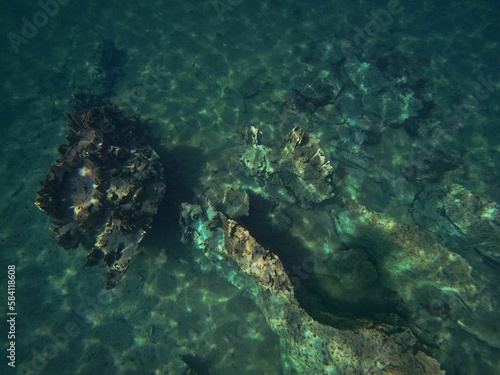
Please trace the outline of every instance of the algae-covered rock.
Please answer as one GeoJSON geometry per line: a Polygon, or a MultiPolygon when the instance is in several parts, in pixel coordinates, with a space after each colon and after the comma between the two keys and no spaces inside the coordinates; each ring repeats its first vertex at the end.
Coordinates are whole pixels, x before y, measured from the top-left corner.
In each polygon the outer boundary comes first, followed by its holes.
{"type": "Polygon", "coordinates": [[[259,140],[259,130],[253,126],[247,130],[245,147],[242,151],[240,159],[249,175],[255,179],[260,185],[265,187],[264,192],[276,200],[286,203],[298,204],[307,208],[334,196],[332,182],[334,168],[326,157],[325,153],[314,136],[296,125],[285,137],[282,143],[272,147],[261,144],[259,140]]]}
{"type": "Polygon", "coordinates": [[[107,288],[112,288],[118,283],[128,267],[128,263],[150,224],[164,193],[163,170],[157,154],[142,138],[138,132],[137,120],[125,117],[123,113],[113,106],[109,105],[79,112],[69,113],[68,118],[71,131],[67,138],[69,144],[59,147],[61,157],[51,167],[46,179],[41,183],[42,187],[38,192],[37,206],[52,219],[52,230],[55,234],[55,241],[66,249],[76,248],[80,243],[90,251],[86,265],[105,265],[109,268],[107,288]]]}
{"type": "Polygon", "coordinates": [[[409,304],[418,304],[420,299],[435,293],[446,299],[454,311],[460,316],[468,309],[473,309],[478,300],[478,286],[482,282],[471,277],[471,268],[467,261],[457,254],[451,252],[416,227],[399,223],[393,219],[382,214],[370,211],[363,206],[349,202],[347,208],[340,212],[335,211],[336,232],[345,245],[355,247],[362,246],[377,263],[379,273],[386,281],[387,285],[399,291],[402,298],[409,304]]]}
{"type": "Polygon", "coordinates": [[[433,232],[439,233],[451,246],[459,240],[460,246],[455,246],[457,252],[468,259],[473,260],[476,252],[500,265],[500,227],[499,208],[497,203],[490,200],[483,195],[475,194],[459,184],[454,184],[450,186],[430,186],[420,193],[414,204],[413,218],[417,224],[433,232]]]}
{"type": "Polygon", "coordinates": [[[191,240],[213,263],[227,280],[251,297],[262,311],[271,329],[279,336],[284,370],[284,374],[415,374],[442,374],[438,362],[417,349],[417,341],[409,329],[362,321],[353,322],[354,329],[341,329],[319,323],[311,318],[299,304],[294,295],[294,290],[282,263],[278,257],[258,244],[248,231],[233,220],[228,219],[209,204],[202,206],[183,203],[180,222],[185,240],[191,240]]]}
{"type": "Polygon", "coordinates": [[[484,256],[500,264],[500,222],[499,207],[497,203],[489,200],[485,196],[474,194],[462,186],[454,183],[447,191],[443,198],[443,214],[466,239],[468,243],[484,256]]]}
{"type": "MultiPolygon", "coordinates": [[[[420,329],[421,336],[426,342],[439,349],[435,352],[449,368],[455,367],[452,353],[460,353],[469,363],[473,363],[474,350],[461,348],[461,343],[467,340],[474,347],[484,351],[493,351],[500,352],[500,340],[493,333],[500,322],[495,315],[497,286],[489,284],[486,273],[472,267],[467,258],[447,248],[444,241],[435,239],[431,230],[427,231],[417,226],[401,223],[383,214],[367,210],[364,206],[347,201],[346,208],[332,210],[337,233],[341,242],[349,247],[362,247],[376,264],[380,283],[389,289],[395,291],[404,302],[405,307],[409,312],[410,322],[420,329]]],[[[488,221],[495,213],[495,205],[491,202],[473,198],[462,188],[456,186],[441,197],[444,206],[463,230],[472,231],[474,226],[489,228],[490,240],[493,227],[488,221]],[[461,199],[467,208],[471,202],[484,202],[476,206],[468,218],[461,199]]],[[[494,368],[495,364],[485,364],[485,368],[494,368]]]]}
{"type": "Polygon", "coordinates": [[[430,153],[426,153],[422,151],[417,152],[417,155],[410,160],[402,163],[399,170],[405,179],[411,182],[424,185],[424,184],[440,182],[446,173],[455,169],[458,168],[459,164],[453,156],[441,150],[436,150],[430,153]]]}
{"type": "MultiPolygon", "coordinates": [[[[357,89],[354,95],[361,97],[362,108],[365,113],[374,115],[378,118],[382,119],[387,126],[394,128],[400,127],[409,118],[417,116],[419,111],[423,108],[423,103],[409,87],[400,88],[392,86],[375,65],[365,62],[361,62],[356,59],[352,59],[344,65],[345,72],[357,89]]],[[[355,118],[354,113],[350,111],[343,111],[346,118],[355,118]]]]}

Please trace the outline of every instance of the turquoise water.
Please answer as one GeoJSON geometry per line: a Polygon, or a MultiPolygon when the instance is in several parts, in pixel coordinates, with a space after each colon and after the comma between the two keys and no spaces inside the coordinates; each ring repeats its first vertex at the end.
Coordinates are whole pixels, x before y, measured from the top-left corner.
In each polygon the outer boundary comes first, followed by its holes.
{"type": "MultiPolygon", "coordinates": [[[[366,1],[258,2],[200,1],[78,3],[74,1],[6,2],[2,18],[1,117],[2,121],[0,231],[3,290],[1,297],[2,314],[7,315],[7,264],[16,266],[15,369],[4,355],[0,373],[57,374],[178,374],[188,373],[235,374],[300,374],[283,343],[284,337],[248,290],[233,286],[235,264],[227,264],[226,272],[189,241],[182,243],[178,217],[183,202],[200,204],[207,198],[243,225],[259,243],[279,256],[295,288],[295,297],[308,315],[323,325],[351,332],[361,320],[410,330],[419,344],[413,348],[436,360],[447,374],[496,374],[500,365],[500,331],[498,276],[500,260],[498,206],[500,200],[499,63],[500,10],[496,1],[440,2],[366,1]],[[92,93],[131,115],[140,115],[142,134],[159,155],[165,174],[166,194],[120,285],[106,292],[106,268],[83,266],[89,249],[65,250],[53,242],[49,219],[35,206],[36,194],[69,130],[65,114],[75,110],[74,92],[92,93]],[[317,179],[300,189],[280,150],[286,137],[295,125],[306,131],[321,149],[333,170],[320,194],[317,179]],[[257,130],[256,143],[248,142],[252,128],[257,130]],[[237,205],[249,201],[248,215],[237,205]],[[240,192],[229,199],[228,191],[240,192]]],[[[7,321],[2,326],[2,347],[10,347],[7,321]]],[[[393,373],[410,373],[396,368],[393,373]]]]}

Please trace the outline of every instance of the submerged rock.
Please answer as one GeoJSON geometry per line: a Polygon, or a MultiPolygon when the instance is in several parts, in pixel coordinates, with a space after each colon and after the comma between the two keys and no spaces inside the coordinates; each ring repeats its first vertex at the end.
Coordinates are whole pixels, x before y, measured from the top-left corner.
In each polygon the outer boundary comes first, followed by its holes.
{"type": "Polygon", "coordinates": [[[480,263],[484,261],[483,257],[487,258],[500,267],[500,249],[498,245],[500,241],[500,226],[499,207],[497,203],[480,194],[475,194],[459,184],[454,184],[450,186],[430,185],[417,196],[413,205],[412,217],[416,224],[432,232],[439,233],[440,237],[444,239],[447,245],[451,247],[458,253],[463,256],[476,267],[480,267],[480,263]]]}
{"type": "MultiPolygon", "coordinates": [[[[417,116],[419,112],[423,107],[421,99],[417,97],[411,88],[406,86],[400,87],[395,87],[384,77],[382,73],[375,65],[365,62],[361,62],[356,59],[353,59],[344,65],[345,72],[352,82],[357,88],[356,96],[361,98],[362,107],[364,112],[375,116],[380,119],[388,126],[392,128],[397,128],[402,126],[407,119],[417,116]]],[[[352,118],[352,113],[344,111],[345,118],[352,118]]]]}
{"type": "Polygon", "coordinates": [[[121,111],[110,105],[72,113],[67,116],[71,130],[67,138],[69,144],[59,147],[60,158],[51,166],[50,171],[45,180],[41,182],[42,187],[38,192],[37,206],[52,219],[52,230],[55,234],[55,241],[67,250],[75,248],[81,243],[84,247],[91,250],[87,258],[86,265],[106,265],[109,270],[107,287],[112,288],[118,283],[128,267],[128,263],[150,224],[164,193],[163,170],[157,154],[142,138],[137,130],[137,120],[125,117],[121,111]]]}
{"type": "Polygon", "coordinates": [[[417,151],[415,156],[412,156],[410,160],[403,162],[400,166],[400,171],[402,175],[407,181],[419,184],[433,183],[440,182],[447,172],[451,171],[459,167],[459,164],[453,156],[441,150],[435,150],[432,152],[417,151]]]}
{"type": "Polygon", "coordinates": [[[332,180],[334,168],[327,159],[323,150],[314,136],[306,132],[296,125],[286,136],[281,144],[274,147],[265,146],[259,142],[260,131],[254,127],[249,128],[246,135],[246,148],[242,151],[240,159],[249,175],[255,179],[261,186],[265,186],[265,193],[274,199],[289,204],[298,204],[303,207],[308,208],[329,198],[333,197],[333,189],[332,180]]]}
{"type": "MultiPolygon", "coordinates": [[[[429,226],[427,231],[417,226],[401,223],[390,217],[367,209],[361,205],[346,201],[345,209],[334,209],[331,213],[335,223],[335,232],[346,247],[364,248],[377,267],[380,283],[398,294],[409,313],[409,321],[420,330],[419,336],[431,346],[440,350],[433,351],[446,369],[451,372],[456,367],[454,353],[461,353],[463,365],[474,362],[475,350],[500,352],[500,341],[493,328],[500,325],[500,321],[494,312],[497,308],[496,296],[498,292],[497,283],[489,281],[490,271],[472,258],[450,250],[448,246],[454,241],[433,238],[432,232],[436,227],[420,219],[429,226]],[[470,350],[463,350],[462,344],[469,341],[470,350]]],[[[450,189],[443,189],[445,193],[439,197],[446,214],[464,234],[465,240],[455,245],[462,245],[473,240],[491,245],[482,251],[492,250],[490,256],[494,256],[493,243],[500,238],[494,220],[497,209],[496,204],[471,194],[461,186],[455,185],[450,189]]],[[[484,363],[485,368],[498,368],[495,364],[484,363]]],[[[430,217],[433,224],[438,222],[435,217],[430,217]]],[[[446,235],[445,231],[440,230],[441,234],[446,235]]],[[[432,211],[429,204],[427,211],[432,211]]]]}
{"type": "Polygon", "coordinates": [[[335,82],[329,82],[329,80],[321,74],[308,73],[294,75],[290,80],[289,98],[298,110],[308,113],[314,113],[317,109],[329,104],[333,103],[334,99],[340,88],[334,86],[335,82]]]}
{"type": "Polygon", "coordinates": [[[190,239],[206,255],[221,272],[228,281],[251,296],[262,311],[270,327],[279,337],[285,374],[415,374],[442,374],[438,362],[417,349],[417,341],[409,329],[364,321],[356,321],[353,325],[354,329],[340,329],[319,323],[310,317],[300,305],[294,295],[294,289],[280,259],[274,254],[260,246],[246,229],[233,220],[227,218],[210,205],[202,206],[183,203],[180,219],[184,239],[190,239]]]}
{"type": "Polygon", "coordinates": [[[500,217],[498,204],[481,195],[475,194],[458,184],[453,184],[450,188],[446,189],[446,195],[442,198],[443,208],[443,216],[447,218],[472,247],[473,247],[482,255],[492,260],[500,265],[500,217]]]}

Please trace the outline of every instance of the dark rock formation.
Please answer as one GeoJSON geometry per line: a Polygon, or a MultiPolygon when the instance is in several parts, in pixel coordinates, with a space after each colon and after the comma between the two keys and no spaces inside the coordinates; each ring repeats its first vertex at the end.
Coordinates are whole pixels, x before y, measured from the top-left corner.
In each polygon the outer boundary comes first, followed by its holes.
{"type": "Polygon", "coordinates": [[[71,113],[67,116],[71,130],[67,138],[69,144],[60,146],[59,151],[62,157],[53,164],[38,193],[37,206],[53,219],[52,230],[55,234],[55,241],[66,249],[76,248],[80,243],[86,248],[91,249],[85,265],[106,265],[109,269],[107,288],[113,288],[127,270],[129,261],[150,224],[164,193],[163,170],[156,152],[146,144],[137,131],[137,120],[125,117],[121,111],[110,105],[84,111],[71,113]]]}
{"type": "Polygon", "coordinates": [[[285,137],[284,141],[275,147],[268,147],[261,144],[259,140],[260,131],[253,126],[248,129],[245,140],[245,148],[241,153],[240,159],[249,175],[255,179],[260,185],[266,187],[266,192],[274,199],[289,204],[298,204],[303,207],[308,208],[329,198],[333,197],[333,186],[332,179],[334,172],[334,168],[327,159],[323,150],[314,136],[306,132],[296,125],[285,137]]]}
{"type": "Polygon", "coordinates": [[[308,113],[314,113],[317,109],[329,104],[333,103],[338,88],[332,86],[330,82],[319,74],[319,76],[313,73],[307,73],[305,74],[297,75],[293,76],[290,80],[289,98],[298,110],[308,113]]]}
{"type": "Polygon", "coordinates": [[[411,157],[411,160],[403,162],[400,167],[400,171],[403,177],[408,181],[418,184],[433,183],[440,182],[446,173],[459,167],[459,164],[453,156],[442,150],[436,149],[431,152],[423,151],[416,152],[416,155],[411,157]]]}

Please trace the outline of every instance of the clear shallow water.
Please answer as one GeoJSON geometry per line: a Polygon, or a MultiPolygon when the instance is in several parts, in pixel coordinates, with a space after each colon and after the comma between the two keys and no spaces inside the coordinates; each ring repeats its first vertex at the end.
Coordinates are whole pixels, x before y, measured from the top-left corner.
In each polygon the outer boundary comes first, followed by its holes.
{"type": "MultiPolygon", "coordinates": [[[[259,196],[261,191],[239,162],[245,128],[259,126],[268,145],[281,141],[295,124],[314,134],[337,172],[333,182],[335,197],[309,209],[293,203],[293,196],[272,195],[287,216],[277,216],[277,223],[292,222],[286,232],[274,236],[266,218],[269,213],[254,201],[242,222],[262,245],[278,254],[291,275],[301,281],[296,296],[313,318],[334,325],[324,314],[350,319],[361,318],[388,322],[390,316],[397,316],[395,325],[410,326],[418,339],[449,374],[493,374],[498,365],[498,317],[496,313],[498,256],[494,245],[496,236],[495,209],[480,214],[488,229],[476,223],[466,203],[439,211],[439,202],[465,201],[468,195],[451,189],[455,183],[490,202],[499,202],[498,67],[499,14],[495,2],[449,2],[412,4],[379,2],[247,3],[249,2],[167,2],[84,4],[69,2],[44,11],[38,4],[8,4],[3,16],[2,73],[3,146],[1,150],[2,197],[1,207],[2,268],[15,263],[18,316],[16,327],[16,370],[31,369],[40,373],[181,374],[186,367],[178,355],[190,354],[206,358],[212,374],[283,374],[278,335],[271,330],[257,304],[223,278],[199,250],[180,242],[179,205],[200,195],[207,186],[217,190],[223,183],[259,196]],[[167,192],[155,221],[118,288],[104,295],[105,269],[83,267],[86,251],[79,249],[67,253],[52,242],[48,219],[34,206],[39,182],[45,177],[68,130],[64,114],[71,110],[72,93],[83,90],[107,94],[122,111],[141,114],[147,139],[160,155],[166,174],[167,192]],[[343,200],[355,201],[401,225],[409,225],[430,241],[427,251],[436,243],[469,263],[474,280],[462,278],[454,286],[459,297],[405,288],[405,281],[384,270],[378,249],[384,246],[359,235],[343,236],[352,225],[337,207],[343,200]],[[352,292],[353,284],[333,266],[304,273],[302,261],[308,256],[341,249],[346,240],[367,252],[378,273],[380,283],[352,292]],[[103,41],[111,41],[127,55],[113,81],[103,82],[95,78],[103,41]],[[464,297],[458,285],[477,288],[476,307],[465,301],[468,320],[454,324],[454,301],[464,297]],[[70,338],[50,352],[50,344],[64,333],[70,338]],[[23,16],[35,27],[26,26],[23,16]]],[[[429,271],[410,262],[417,281],[426,278],[429,271]]],[[[430,279],[429,283],[446,289],[450,279],[430,279]]]]}

